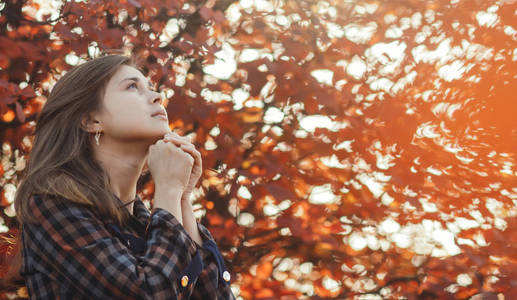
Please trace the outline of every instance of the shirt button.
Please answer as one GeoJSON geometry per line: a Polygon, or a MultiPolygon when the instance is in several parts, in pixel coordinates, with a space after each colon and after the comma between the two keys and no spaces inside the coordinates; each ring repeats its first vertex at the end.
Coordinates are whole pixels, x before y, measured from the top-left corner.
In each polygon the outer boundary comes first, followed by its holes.
{"type": "Polygon", "coordinates": [[[188,276],[184,275],[181,279],[181,283],[182,287],[186,287],[188,284],[189,280],[188,276]]]}
{"type": "Polygon", "coordinates": [[[228,271],[224,271],[223,275],[223,279],[228,282],[230,281],[231,276],[229,272],[228,271]]]}

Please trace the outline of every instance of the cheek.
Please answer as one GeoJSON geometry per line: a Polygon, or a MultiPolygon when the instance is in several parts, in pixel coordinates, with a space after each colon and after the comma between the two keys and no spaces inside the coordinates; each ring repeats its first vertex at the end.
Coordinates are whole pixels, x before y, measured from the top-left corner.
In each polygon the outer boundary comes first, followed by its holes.
{"type": "Polygon", "coordinates": [[[127,130],[130,128],[134,128],[145,123],[148,117],[146,108],[142,104],[134,103],[130,101],[126,101],[126,102],[118,104],[114,103],[109,108],[109,114],[106,115],[108,116],[105,121],[109,122],[109,126],[113,129],[118,128],[122,130],[127,130]]]}
{"type": "Polygon", "coordinates": [[[113,119],[118,121],[122,124],[131,123],[135,121],[140,121],[147,116],[148,107],[146,107],[145,100],[130,94],[120,94],[113,98],[112,98],[108,108],[113,119]]]}
{"type": "Polygon", "coordinates": [[[141,107],[130,107],[129,105],[122,109],[121,109],[119,113],[115,116],[113,122],[115,126],[120,127],[124,130],[128,130],[130,129],[134,131],[140,131],[140,127],[142,130],[149,125],[145,125],[150,122],[150,117],[146,114],[148,114],[146,109],[141,107]]]}

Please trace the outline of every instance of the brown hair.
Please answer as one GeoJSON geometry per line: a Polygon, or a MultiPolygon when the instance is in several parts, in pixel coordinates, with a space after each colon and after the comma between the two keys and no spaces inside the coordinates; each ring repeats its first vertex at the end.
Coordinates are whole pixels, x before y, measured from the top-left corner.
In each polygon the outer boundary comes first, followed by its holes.
{"type": "Polygon", "coordinates": [[[121,225],[126,221],[130,213],[127,209],[121,209],[121,201],[110,191],[110,182],[108,174],[93,157],[93,135],[84,130],[80,120],[94,111],[100,111],[107,82],[122,65],[136,66],[135,59],[122,55],[106,55],[88,61],[72,68],[58,79],[37,118],[33,144],[29,157],[28,163],[16,192],[14,201],[16,216],[19,226],[16,241],[5,238],[7,242],[13,245],[9,271],[3,276],[0,286],[3,290],[18,287],[23,280],[19,273],[21,262],[21,230],[23,222],[34,223],[35,219],[31,212],[28,201],[33,194],[50,195],[54,198],[94,207],[100,217],[109,218],[121,225]]]}

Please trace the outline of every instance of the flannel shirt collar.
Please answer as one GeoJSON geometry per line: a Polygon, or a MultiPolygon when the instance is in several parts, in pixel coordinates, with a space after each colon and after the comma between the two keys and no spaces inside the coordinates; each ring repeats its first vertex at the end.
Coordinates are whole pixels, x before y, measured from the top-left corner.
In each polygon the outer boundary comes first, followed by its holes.
{"type": "Polygon", "coordinates": [[[137,195],[135,200],[133,204],[133,216],[140,222],[146,226],[148,224],[150,216],[150,212],[138,195],[137,195]]]}
{"type": "MultiPolygon", "coordinates": [[[[140,234],[144,234],[147,226],[149,225],[150,212],[141,199],[138,193],[133,201],[133,211],[130,217],[129,222],[138,230],[140,234]]],[[[114,196],[118,199],[121,204],[124,204],[117,195],[113,193],[114,196]]]]}

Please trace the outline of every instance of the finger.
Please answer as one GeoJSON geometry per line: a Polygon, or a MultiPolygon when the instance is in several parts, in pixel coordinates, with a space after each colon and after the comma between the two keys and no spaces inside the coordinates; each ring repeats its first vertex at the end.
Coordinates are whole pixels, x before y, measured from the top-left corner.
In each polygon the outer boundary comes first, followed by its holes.
{"type": "Polygon", "coordinates": [[[183,145],[182,148],[185,149],[195,157],[197,158],[201,158],[201,156],[200,152],[196,149],[194,145],[190,144],[186,144],[188,145],[183,145]]]}
{"type": "Polygon", "coordinates": [[[165,146],[171,149],[173,149],[179,151],[181,146],[181,144],[176,144],[172,142],[164,142],[165,146]]]}
{"type": "Polygon", "coordinates": [[[193,147],[190,146],[186,144],[183,144],[179,146],[180,148],[181,149],[186,152],[192,155],[193,155],[193,147]]]}
{"type": "Polygon", "coordinates": [[[179,146],[180,145],[193,145],[192,143],[183,139],[176,138],[172,137],[168,137],[163,139],[165,140],[163,141],[170,142],[171,142],[179,146]]]}
{"type": "Polygon", "coordinates": [[[183,138],[186,138],[174,132],[168,132],[164,134],[164,137],[172,137],[185,139],[183,138]]]}
{"type": "Polygon", "coordinates": [[[179,147],[185,152],[189,154],[193,157],[196,164],[201,164],[202,160],[200,152],[196,150],[194,146],[192,145],[183,145],[179,147]]]}
{"type": "Polygon", "coordinates": [[[167,135],[163,138],[166,139],[171,139],[178,140],[186,142],[189,142],[189,139],[183,137],[170,135],[167,135]]]}
{"type": "Polygon", "coordinates": [[[182,144],[180,147],[181,149],[190,154],[194,157],[197,157],[199,153],[195,148],[193,145],[189,144],[182,144]]]}
{"type": "Polygon", "coordinates": [[[164,137],[171,137],[176,138],[187,141],[188,142],[192,142],[192,140],[190,136],[182,136],[174,132],[169,132],[165,134],[164,137]]]}
{"type": "Polygon", "coordinates": [[[166,132],[164,136],[180,137],[182,137],[182,136],[175,132],[166,132]]]}
{"type": "Polygon", "coordinates": [[[182,145],[187,145],[189,144],[185,141],[180,140],[171,138],[166,138],[168,139],[164,139],[165,142],[174,144],[174,145],[178,147],[182,145]]]}
{"type": "Polygon", "coordinates": [[[176,138],[168,137],[167,137],[163,139],[164,142],[168,142],[179,143],[184,144],[185,142],[176,138]]]}
{"type": "Polygon", "coordinates": [[[186,147],[180,146],[179,149],[182,150],[183,153],[188,154],[189,160],[193,160],[190,162],[196,162],[196,158],[190,153],[189,149],[184,148],[186,147]]]}

